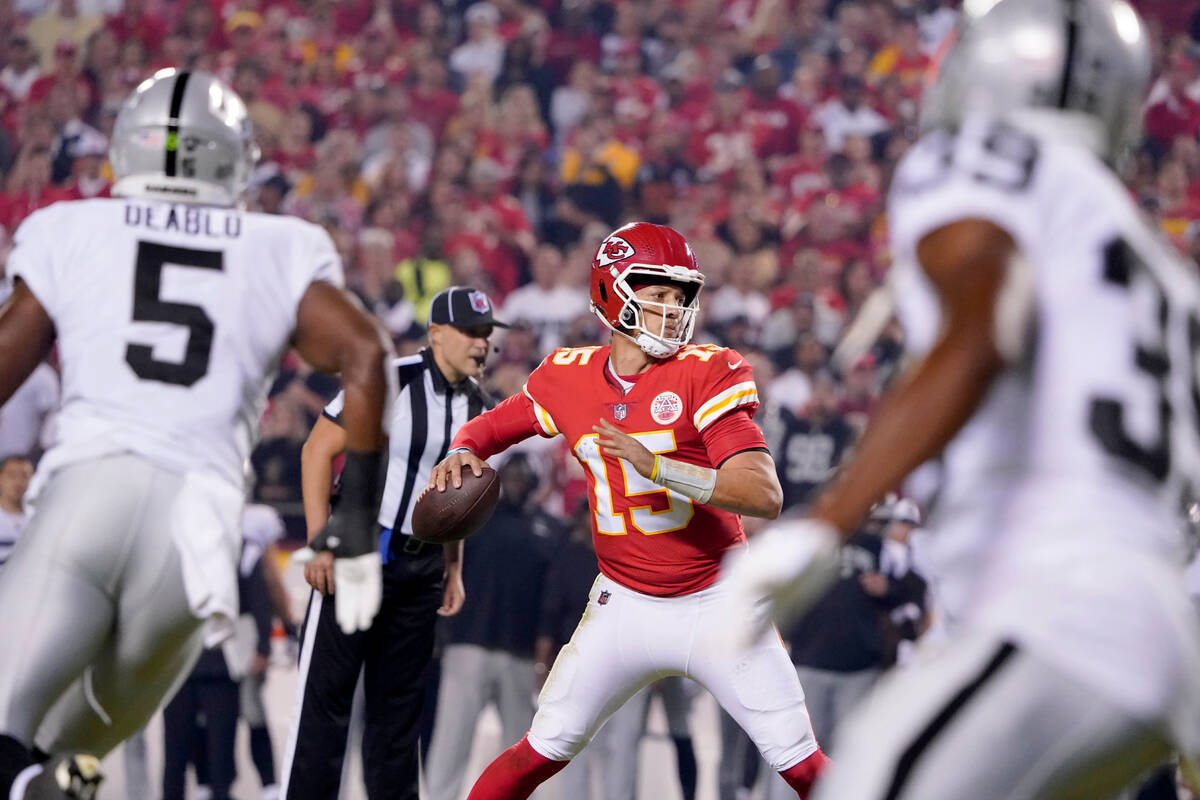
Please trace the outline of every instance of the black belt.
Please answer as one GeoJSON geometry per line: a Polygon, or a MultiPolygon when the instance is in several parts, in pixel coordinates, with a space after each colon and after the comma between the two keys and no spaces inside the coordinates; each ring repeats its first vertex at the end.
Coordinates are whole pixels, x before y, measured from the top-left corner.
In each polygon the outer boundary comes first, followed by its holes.
{"type": "Polygon", "coordinates": [[[411,535],[400,535],[404,542],[399,548],[395,547],[395,540],[393,540],[393,551],[399,555],[418,556],[425,554],[434,549],[437,545],[423,541],[411,535]]]}
{"type": "Polygon", "coordinates": [[[418,557],[427,554],[439,546],[434,544],[422,541],[411,535],[400,534],[396,535],[391,528],[383,528],[380,534],[380,549],[385,565],[393,557],[405,556],[410,557],[418,557]]]}

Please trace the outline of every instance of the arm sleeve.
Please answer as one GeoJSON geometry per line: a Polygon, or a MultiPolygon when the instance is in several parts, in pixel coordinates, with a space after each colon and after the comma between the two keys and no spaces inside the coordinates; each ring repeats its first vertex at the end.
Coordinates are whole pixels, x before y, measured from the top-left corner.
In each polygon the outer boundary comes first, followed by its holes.
{"type": "Polygon", "coordinates": [[[303,265],[288,270],[292,278],[289,288],[291,296],[292,309],[298,310],[300,302],[311,283],[324,282],[339,288],[344,287],[344,277],[342,261],[331,238],[326,231],[318,226],[307,223],[301,223],[305,228],[304,235],[296,235],[293,240],[294,264],[303,265]]]}
{"type": "Polygon", "coordinates": [[[493,409],[481,414],[465,423],[454,437],[451,449],[466,448],[482,459],[486,459],[535,434],[538,430],[534,415],[534,404],[523,392],[508,398],[493,409]]]}
{"type": "Polygon", "coordinates": [[[322,415],[331,421],[340,426],[342,425],[342,415],[344,407],[344,390],[338,393],[325,407],[322,412],[322,415]]]}
{"type": "Polygon", "coordinates": [[[59,319],[60,280],[53,255],[52,243],[62,236],[53,232],[52,207],[37,211],[20,224],[13,237],[13,247],[7,259],[6,271],[10,281],[21,277],[51,319],[59,319]]]}
{"type": "Polygon", "coordinates": [[[761,450],[769,453],[762,431],[751,419],[751,411],[745,408],[740,408],[734,413],[724,415],[703,430],[701,436],[707,450],[711,464],[718,468],[733,455],[750,450],[761,450]]]}
{"type": "Polygon", "coordinates": [[[752,369],[741,354],[731,349],[724,349],[716,352],[697,370],[701,376],[697,384],[694,403],[693,424],[702,437],[707,428],[726,415],[736,410],[745,410],[751,418],[760,404],[752,369]]]}

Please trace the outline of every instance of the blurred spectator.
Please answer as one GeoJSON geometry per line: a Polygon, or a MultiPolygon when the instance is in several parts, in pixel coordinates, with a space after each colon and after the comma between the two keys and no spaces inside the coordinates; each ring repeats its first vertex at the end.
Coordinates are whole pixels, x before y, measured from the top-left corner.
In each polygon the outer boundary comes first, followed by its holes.
{"type": "Polygon", "coordinates": [[[463,765],[468,762],[479,715],[493,702],[499,713],[505,738],[519,739],[529,727],[534,712],[533,699],[545,676],[545,664],[535,667],[534,648],[549,557],[562,535],[557,521],[529,501],[537,485],[537,476],[523,453],[512,454],[499,469],[502,497],[489,523],[469,545],[471,556],[464,561],[463,578],[468,598],[461,613],[446,622],[447,641],[441,660],[441,683],[426,775],[430,800],[458,800],[462,793],[463,765]]]}
{"type": "MultiPolygon", "coordinates": [[[[418,59],[414,67],[416,82],[410,92],[410,114],[413,120],[423,123],[432,131],[435,139],[440,139],[447,122],[457,113],[459,106],[459,96],[447,86],[448,73],[445,63],[430,53],[418,59]]],[[[432,5],[427,3],[423,8],[432,5]]]]}
{"type": "Polygon", "coordinates": [[[723,74],[715,85],[716,93],[711,110],[695,124],[687,149],[689,163],[697,170],[702,169],[713,175],[722,176],[756,155],[772,133],[760,115],[746,115],[746,97],[743,78],[736,70],[730,69],[723,74]]]}
{"type": "Polygon", "coordinates": [[[928,583],[920,565],[916,563],[912,545],[912,534],[921,523],[921,515],[916,503],[909,499],[900,499],[892,508],[890,521],[886,529],[880,560],[880,574],[886,578],[889,609],[889,650],[884,660],[886,666],[896,663],[906,663],[912,656],[912,651],[916,641],[928,627],[928,583]]]}
{"type": "Polygon", "coordinates": [[[606,227],[616,226],[622,218],[624,204],[622,178],[631,185],[637,173],[639,158],[638,153],[612,137],[612,121],[598,115],[578,130],[572,143],[563,154],[561,176],[565,185],[563,194],[555,211],[560,227],[568,227],[567,242],[575,240],[589,223],[600,222],[606,227]]]}
{"type": "Polygon", "coordinates": [[[886,119],[866,104],[865,87],[861,78],[848,75],[841,80],[838,93],[819,107],[814,115],[824,132],[828,149],[832,152],[839,152],[846,137],[855,133],[870,136],[883,132],[889,127],[886,119]]]}
{"type": "Polygon", "coordinates": [[[823,373],[815,377],[808,405],[799,414],[784,407],[778,410],[781,420],[780,445],[776,455],[777,470],[784,495],[783,508],[788,509],[795,507],[803,508],[816,489],[831,477],[855,439],[855,431],[839,408],[838,388],[830,375],[823,373]]]}
{"type": "Polygon", "coordinates": [[[415,321],[422,326],[427,323],[430,305],[434,296],[454,283],[449,265],[444,259],[440,227],[436,224],[426,227],[418,254],[402,260],[396,267],[395,276],[403,289],[403,296],[413,307],[415,321]]]}
{"type": "Polygon", "coordinates": [[[9,557],[18,540],[24,532],[28,519],[24,499],[34,472],[33,461],[22,455],[8,455],[0,463],[0,572],[9,557]]]}
{"type": "Polygon", "coordinates": [[[952,32],[958,20],[957,0],[921,0],[917,4],[918,23],[922,49],[927,54],[932,55],[952,32]]]}
{"type": "Polygon", "coordinates": [[[115,37],[118,42],[130,40],[136,40],[145,48],[156,46],[163,42],[168,32],[168,27],[158,12],[148,6],[146,0],[121,0],[119,12],[107,18],[104,25],[115,37]]]}
{"type": "Polygon", "coordinates": [[[255,489],[255,499],[268,504],[297,504],[301,503],[300,482],[300,451],[307,433],[306,421],[294,402],[278,394],[271,404],[261,423],[261,439],[252,456],[252,466],[258,479],[255,489]]]}
{"type": "Polygon", "coordinates": [[[595,64],[587,60],[578,60],[571,65],[568,80],[554,89],[551,95],[549,114],[550,121],[560,142],[567,133],[582,123],[591,107],[591,99],[598,86],[600,76],[595,64]]]}
{"type": "Polygon", "coordinates": [[[858,359],[844,377],[842,394],[839,404],[839,409],[849,423],[859,432],[865,429],[866,422],[873,411],[882,391],[877,376],[877,360],[873,354],[868,353],[858,359]]]}
{"type": "Polygon", "coordinates": [[[221,646],[203,650],[195,666],[177,692],[163,709],[164,762],[162,800],[185,800],[186,772],[189,761],[198,749],[203,753],[204,779],[197,781],[208,787],[208,796],[214,800],[230,800],[229,792],[236,776],[234,749],[239,707],[239,690],[221,646]]]}
{"type": "Polygon", "coordinates": [[[807,111],[797,100],[787,97],[780,91],[782,78],[779,66],[771,56],[765,54],[756,57],[750,85],[752,89],[747,110],[758,128],[766,131],[757,152],[764,158],[785,156],[794,151],[799,133],[807,118],[807,111]]]}
{"type": "Polygon", "coordinates": [[[253,640],[240,643],[244,649],[252,649],[253,653],[239,681],[239,711],[249,730],[249,743],[252,760],[260,780],[262,800],[278,800],[278,791],[276,768],[263,695],[271,651],[271,637],[274,619],[278,616],[285,628],[294,632],[295,626],[291,617],[290,600],[283,588],[279,568],[277,543],[285,534],[283,522],[273,507],[251,503],[243,511],[243,536],[242,557],[239,565],[240,635],[253,640]],[[248,635],[251,627],[254,632],[253,636],[248,635]]]}
{"type": "Polygon", "coordinates": [[[768,300],[757,285],[755,271],[748,260],[739,260],[730,273],[730,280],[712,294],[708,308],[708,321],[718,326],[739,317],[743,317],[753,325],[761,325],[768,315],[770,308],[768,300]]]}
{"type": "Polygon", "coordinates": [[[54,0],[47,11],[40,13],[31,20],[27,30],[30,41],[39,55],[43,69],[48,71],[54,68],[61,51],[73,46],[72,55],[86,42],[89,36],[103,24],[102,14],[90,13],[79,8],[78,0],[54,0]]]}
{"type": "Polygon", "coordinates": [[[78,46],[73,40],[62,40],[54,47],[52,61],[47,65],[43,59],[42,73],[29,88],[27,99],[32,104],[41,104],[55,86],[64,86],[74,91],[77,108],[88,109],[92,107],[96,90],[83,74],[77,58],[78,46]]]}
{"type": "Polygon", "coordinates": [[[7,61],[0,73],[0,85],[14,100],[21,101],[26,98],[33,84],[42,73],[37,55],[27,35],[20,33],[11,36],[8,44],[7,61]]]}
{"type": "Polygon", "coordinates": [[[474,74],[483,75],[490,84],[501,72],[505,50],[504,42],[497,33],[499,14],[495,6],[488,2],[477,2],[468,8],[464,16],[468,39],[452,51],[449,58],[449,67],[465,79],[474,74]]]}
{"type": "Polygon", "coordinates": [[[1200,196],[1190,191],[1187,169],[1182,161],[1171,159],[1162,165],[1158,174],[1152,203],[1161,228],[1166,235],[1181,248],[1185,248],[1189,232],[1200,219],[1200,196]]]}
{"type": "Polygon", "coordinates": [[[828,352],[826,348],[812,333],[800,336],[795,342],[792,358],[787,361],[787,366],[770,388],[773,405],[795,412],[805,407],[810,401],[814,384],[819,372],[826,366],[828,359],[828,352]]]}
{"type": "Polygon", "coordinates": [[[565,329],[575,317],[587,312],[589,305],[588,290],[568,274],[562,254],[554,245],[542,245],[534,255],[531,265],[533,281],[519,288],[508,296],[501,314],[502,318],[515,322],[521,321],[529,324],[537,338],[536,352],[547,353],[562,345],[565,329]]]}
{"type": "Polygon", "coordinates": [[[917,92],[929,66],[930,60],[923,48],[918,18],[915,13],[906,10],[895,13],[894,35],[891,42],[878,51],[872,59],[868,68],[868,74],[875,82],[890,76],[898,77],[901,85],[909,91],[917,92]]]}
{"type": "Polygon", "coordinates": [[[108,152],[108,142],[104,136],[92,128],[84,131],[72,142],[68,145],[68,154],[71,159],[71,179],[68,185],[72,199],[85,199],[95,197],[106,197],[110,195],[111,182],[109,176],[104,169],[108,152]]]}
{"type": "Polygon", "coordinates": [[[1176,137],[1184,136],[1195,138],[1200,132],[1200,102],[1187,95],[1188,86],[1194,75],[1194,66],[1186,57],[1180,56],[1172,60],[1164,75],[1165,92],[1163,97],[1147,107],[1144,117],[1145,130],[1151,144],[1161,153],[1167,150],[1176,137]]]}
{"type": "Polygon", "coordinates": [[[51,147],[52,167],[51,181],[55,184],[62,184],[73,175],[73,166],[78,143],[85,138],[92,140],[85,143],[85,147],[94,149],[94,143],[106,145],[103,135],[93,127],[82,121],[76,93],[69,86],[59,85],[52,88],[46,100],[46,110],[52,124],[58,132],[51,147]]]}

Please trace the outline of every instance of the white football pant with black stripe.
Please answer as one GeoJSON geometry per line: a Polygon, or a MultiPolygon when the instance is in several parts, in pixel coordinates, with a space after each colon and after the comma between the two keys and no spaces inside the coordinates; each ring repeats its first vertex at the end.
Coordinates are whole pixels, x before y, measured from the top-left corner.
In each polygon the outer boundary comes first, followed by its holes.
{"type": "Polygon", "coordinates": [[[1164,736],[1029,651],[989,635],[973,635],[927,649],[913,665],[891,671],[839,729],[832,764],[817,784],[817,800],[1109,800],[1140,774],[1169,757],[1170,749],[1164,736]]]}
{"type": "Polygon", "coordinates": [[[142,727],[187,675],[203,647],[203,623],[190,609],[180,557],[171,534],[185,478],[131,454],[69,464],[51,477],[40,497],[36,513],[0,578],[0,714],[0,731],[31,745],[50,753],[79,750],[102,755],[142,727]]]}

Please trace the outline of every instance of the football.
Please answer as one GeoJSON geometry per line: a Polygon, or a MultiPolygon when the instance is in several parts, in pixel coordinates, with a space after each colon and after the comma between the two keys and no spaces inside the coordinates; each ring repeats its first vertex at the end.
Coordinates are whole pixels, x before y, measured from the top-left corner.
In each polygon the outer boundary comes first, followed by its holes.
{"type": "Polygon", "coordinates": [[[497,473],[485,463],[480,477],[476,477],[468,466],[462,469],[462,486],[456,489],[449,485],[442,493],[433,488],[419,496],[412,512],[411,521],[414,536],[423,541],[433,543],[447,543],[467,538],[483,527],[491,517],[499,499],[500,483],[497,473]]]}

